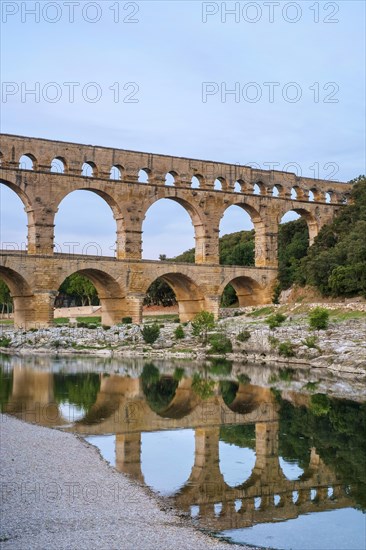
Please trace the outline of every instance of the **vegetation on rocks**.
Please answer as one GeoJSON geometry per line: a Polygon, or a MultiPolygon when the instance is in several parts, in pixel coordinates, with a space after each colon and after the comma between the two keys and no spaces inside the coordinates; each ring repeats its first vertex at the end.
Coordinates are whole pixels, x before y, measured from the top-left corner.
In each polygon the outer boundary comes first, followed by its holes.
{"type": "Polygon", "coordinates": [[[144,325],[141,332],[144,340],[147,344],[153,344],[158,338],[160,334],[160,328],[158,324],[154,323],[155,324],[148,325],[144,325]]]}
{"type": "Polygon", "coordinates": [[[192,331],[193,335],[199,337],[204,344],[207,344],[207,339],[208,331],[213,329],[215,326],[215,321],[213,313],[211,313],[206,311],[202,311],[197,314],[192,322],[192,331]]]}
{"type": "Polygon", "coordinates": [[[329,313],[327,309],[320,307],[316,307],[310,312],[309,317],[309,324],[311,329],[318,330],[324,330],[328,328],[329,320],[329,313]]]}

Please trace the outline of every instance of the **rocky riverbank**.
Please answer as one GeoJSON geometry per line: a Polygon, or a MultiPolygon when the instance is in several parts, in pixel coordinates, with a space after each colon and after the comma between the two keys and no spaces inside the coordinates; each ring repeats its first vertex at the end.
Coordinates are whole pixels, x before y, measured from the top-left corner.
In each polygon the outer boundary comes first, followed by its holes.
{"type": "Polygon", "coordinates": [[[133,356],[169,358],[170,357],[200,359],[211,357],[224,356],[230,360],[263,364],[278,363],[306,365],[317,368],[321,367],[340,372],[366,374],[366,307],[364,303],[326,305],[330,315],[328,328],[324,330],[309,330],[309,313],[317,304],[282,306],[252,307],[226,311],[224,316],[209,333],[207,344],[192,334],[191,322],[182,326],[181,338],[177,338],[176,331],[178,324],[168,320],[158,320],[160,335],[153,344],[146,344],[140,326],[127,324],[110,327],[105,327],[93,325],[79,328],[74,325],[57,326],[50,328],[26,331],[13,329],[10,325],[1,327],[0,342],[0,351],[8,353],[27,355],[34,354],[56,354],[60,355],[87,354],[111,357],[129,357],[133,356]],[[275,328],[269,328],[268,317],[280,312],[286,319],[275,328]],[[230,341],[229,348],[225,350],[210,343],[215,335],[230,341]]]}
{"type": "MultiPolygon", "coordinates": [[[[98,548],[104,550],[115,548],[156,550],[172,548],[177,550],[200,549],[211,549],[223,550],[229,547],[227,543],[212,538],[196,530],[187,518],[178,516],[149,494],[147,490],[139,486],[112,468],[101,458],[96,449],[75,436],[55,430],[27,424],[6,415],[0,415],[1,453],[1,481],[2,485],[0,539],[0,548],[15,550],[56,548],[61,550],[98,548]]],[[[246,548],[232,544],[230,548],[246,548]]]]}

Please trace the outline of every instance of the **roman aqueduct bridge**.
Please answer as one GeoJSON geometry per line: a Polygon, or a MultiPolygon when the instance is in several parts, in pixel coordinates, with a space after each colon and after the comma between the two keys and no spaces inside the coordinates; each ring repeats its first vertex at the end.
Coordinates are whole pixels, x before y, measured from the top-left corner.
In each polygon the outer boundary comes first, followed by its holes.
{"type": "Polygon", "coordinates": [[[2,134],[0,144],[0,182],[14,191],[22,201],[28,218],[28,242],[26,251],[18,250],[16,246],[0,251],[0,276],[8,285],[14,298],[15,324],[20,327],[47,326],[52,323],[55,297],[64,279],[72,273],[78,272],[88,277],[96,287],[102,304],[102,323],[110,325],[119,321],[124,316],[132,316],[135,322],[141,322],[143,299],[151,283],[160,276],[175,290],[181,321],[189,320],[202,308],[211,311],[217,316],[222,292],[227,284],[232,284],[237,292],[240,305],[263,304],[270,300],[277,273],[277,242],[279,223],[286,212],[295,211],[307,221],[311,243],[323,225],[329,223],[350,195],[351,188],[349,184],[299,177],[292,173],[260,170],[245,166],[56,141],[2,134]],[[61,254],[54,242],[55,216],[63,199],[75,190],[91,191],[104,199],[112,210],[116,226],[116,251],[114,257],[61,254]],[[147,210],[160,198],[176,201],[189,213],[195,233],[195,264],[141,260],[142,226],[147,210]],[[219,226],[226,209],[235,204],[250,214],[255,230],[255,267],[219,266],[219,226]],[[141,171],[145,172],[147,182],[138,181],[141,171]],[[174,182],[168,186],[166,179],[168,173],[174,182]],[[21,164],[25,155],[30,164],[21,164]]]}

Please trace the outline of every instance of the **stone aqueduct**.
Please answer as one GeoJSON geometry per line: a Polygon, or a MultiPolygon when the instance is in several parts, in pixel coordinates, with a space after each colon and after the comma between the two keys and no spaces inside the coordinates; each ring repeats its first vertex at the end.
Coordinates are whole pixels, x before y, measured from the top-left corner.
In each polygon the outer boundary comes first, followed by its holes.
{"type": "Polygon", "coordinates": [[[237,292],[240,305],[262,304],[269,301],[277,272],[277,240],[279,223],[285,213],[292,210],[304,217],[308,225],[311,243],[322,225],[329,223],[350,194],[351,188],[349,184],[299,177],[292,173],[259,170],[244,166],[55,141],[2,134],[0,145],[0,182],[14,191],[22,200],[28,219],[28,251],[0,250],[0,276],[8,285],[14,298],[15,324],[20,327],[47,326],[52,323],[54,299],[63,280],[72,273],[79,272],[89,278],[97,288],[102,307],[102,323],[109,325],[119,322],[122,316],[131,316],[135,322],[141,322],[143,298],[151,283],[160,276],[176,291],[181,321],[190,320],[199,310],[206,309],[218,315],[220,297],[226,285],[231,283],[237,292]],[[103,198],[112,210],[116,226],[116,256],[112,257],[61,254],[54,243],[55,217],[62,199],[75,190],[91,191],[103,198]],[[147,210],[157,201],[164,198],[177,202],[188,212],[195,230],[195,264],[141,260],[142,226],[147,210]],[[255,267],[219,266],[219,223],[226,209],[236,204],[250,215],[255,229],[255,267]],[[20,159],[25,155],[32,161],[32,170],[20,166],[20,159]],[[141,184],[137,175],[143,169],[149,180],[141,184]],[[58,173],[52,170],[52,163],[56,159],[61,169],[58,173]],[[92,172],[86,176],[81,173],[85,162],[92,172]],[[174,185],[166,185],[166,174],[174,177],[174,185]],[[220,182],[221,190],[215,189],[214,182],[220,182]],[[192,177],[200,185],[192,188],[192,177]]]}

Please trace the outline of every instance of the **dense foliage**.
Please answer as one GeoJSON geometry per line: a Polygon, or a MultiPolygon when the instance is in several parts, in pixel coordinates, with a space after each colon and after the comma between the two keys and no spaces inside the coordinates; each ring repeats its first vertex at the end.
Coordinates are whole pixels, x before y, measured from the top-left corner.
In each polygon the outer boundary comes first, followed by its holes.
{"type": "Polygon", "coordinates": [[[69,403],[88,412],[97,399],[97,395],[100,389],[100,378],[98,373],[82,373],[70,374],[54,373],[54,389],[55,401],[59,403],[69,403]]]}
{"type": "Polygon", "coordinates": [[[61,286],[59,292],[59,296],[56,300],[61,303],[64,296],[69,302],[73,301],[76,306],[94,305],[98,305],[99,301],[96,289],[92,282],[87,278],[77,273],[75,273],[66,278],[61,286]]]}
{"type": "Polygon", "coordinates": [[[352,495],[361,509],[366,509],[366,471],[365,467],[366,445],[366,405],[339,399],[329,399],[325,394],[314,394],[309,408],[297,407],[286,401],[281,401],[280,418],[280,430],[279,445],[280,455],[289,461],[296,460],[304,470],[308,465],[310,457],[310,449],[314,446],[321,458],[340,478],[345,486],[350,485],[352,489],[352,495]]]}
{"type": "Polygon", "coordinates": [[[366,295],[366,176],[362,176],[352,181],[354,185],[350,204],[341,209],[338,215],[331,224],[323,227],[306,257],[300,262],[296,277],[296,281],[304,285],[312,285],[318,288],[324,296],[341,296],[366,295]]]}
{"type": "Polygon", "coordinates": [[[147,401],[152,410],[158,413],[167,408],[174,397],[179,382],[174,378],[162,375],[161,376],[158,369],[154,364],[150,363],[145,365],[141,377],[143,391],[147,401]]]}
{"type": "Polygon", "coordinates": [[[8,287],[5,282],[0,279],[0,302],[1,314],[4,315],[5,313],[9,313],[12,312],[12,299],[9,288],[8,287]]]}

